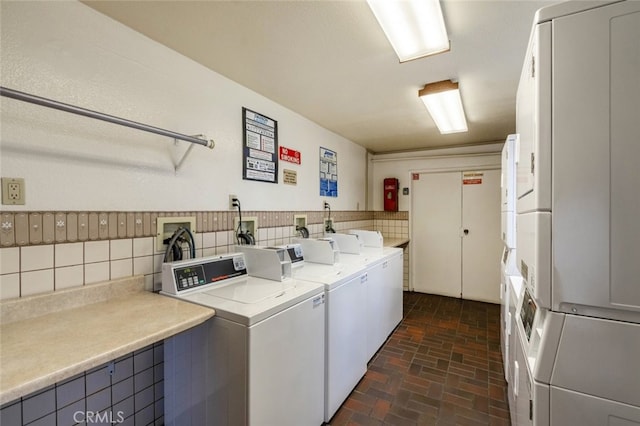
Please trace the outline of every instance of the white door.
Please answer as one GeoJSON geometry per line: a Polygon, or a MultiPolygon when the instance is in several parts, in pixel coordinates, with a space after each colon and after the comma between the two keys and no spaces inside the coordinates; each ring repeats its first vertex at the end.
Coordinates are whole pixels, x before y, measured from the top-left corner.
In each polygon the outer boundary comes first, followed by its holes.
{"type": "Polygon", "coordinates": [[[500,303],[500,259],[502,248],[500,233],[500,170],[486,170],[477,172],[420,173],[418,180],[413,180],[412,219],[412,247],[413,287],[415,291],[496,303],[500,303]]]}
{"type": "Polygon", "coordinates": [[[501,225],[500,204],[500,170],[487,170],[475,173],[472,179],[465,179],[463,172],[462,199],[462,226],[463,230],[462,251],[462,297],[468,299],[500,303],[500,261],[503,245],[500,234],[501,225]]]}
{"type": "Polygon", "coordinates": [[[420,179],[412,181],[412,236],[411,241],[412,247],[411,262],[413,269],[414,291],[457,297],[461,297],[461,213],[462,193],[460,172],[447,172],[445,173],[423,173],[418,175],[420,179]]]}

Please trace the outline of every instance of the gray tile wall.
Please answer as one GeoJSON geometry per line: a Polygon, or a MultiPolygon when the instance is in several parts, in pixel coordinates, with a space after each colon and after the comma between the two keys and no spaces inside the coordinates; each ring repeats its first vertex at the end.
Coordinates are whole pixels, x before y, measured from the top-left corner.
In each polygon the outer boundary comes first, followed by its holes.
{"type": "Polygon", "coordinates": [[[0,409],[0,425],[5,426],[70,426],[78,424],[97,425],[133,425],[142,426],[163,424],[164,406],[164,350],[162,341],[103,365],[4,405],[0,409]]]}

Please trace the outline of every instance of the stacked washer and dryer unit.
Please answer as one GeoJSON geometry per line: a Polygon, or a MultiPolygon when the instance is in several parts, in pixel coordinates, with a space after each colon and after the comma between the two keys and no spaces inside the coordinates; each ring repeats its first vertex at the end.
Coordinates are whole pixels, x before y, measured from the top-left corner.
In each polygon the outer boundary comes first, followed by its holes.
{"type": "Polygon", "coordinates": [[[511,407],[516,425],[640,425],[640,231],[640,175],[637,164],[640,154],[640,1],[615,1],[611,2],[567,2],[539,10],[535,18],[517,95],[517,174],[516,229],[517,265],[523,278],[523,287],[515,322],[516,339],[512,370],[514,374],[509,386],[514,401],[511,407]]]}
{"type": "MultiPolygon", "coordinates": [[[[500,288],[501,310],[501,342],[504,376],[510,388],[513,384],[513,366],[515,346],[515,317],[522,286],[522,278],[516,264],[516,214],[515,209],[516,199],[515,195],[516,169],[515,149],[518,141],[518,134],[507,136],[502,152],[501,195],[501,235],[504,245],[501,261],[501,279],[500,288]]],[[[513,392],[509,391],[510,406],[514,404],[513,392]]],[[[513,418],[511,423],[515,423],[513,418]]]]}

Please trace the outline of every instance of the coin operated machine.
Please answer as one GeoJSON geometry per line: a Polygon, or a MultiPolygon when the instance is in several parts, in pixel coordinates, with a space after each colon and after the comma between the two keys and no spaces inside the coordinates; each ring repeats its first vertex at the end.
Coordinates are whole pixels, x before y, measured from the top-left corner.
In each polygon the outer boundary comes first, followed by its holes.
{"type": "Polygon", "coordinates": [[[536,14],[517,92],[516,107],[516,128],[519,135],[516,144],[516,263],[523,280],[520,300],[515,315],[515,352],[509,386],[513,385],[512,424],[532,426],[625,426],[640,425],[640,303],[640,265],[637,254],[640,238],[637,220],[640,215],[640,179],[634,159],[640,156],[637,115],[632,115],[640,101],[640,86],[629,84],[631,76],[639,76],[640,1],[582,2],[569,1],[540,9],[536,14]]]}
{"type": "Polygon", "coordinates": [[[399,180],[396,178],[384,178],[384,211],[389,211],[398,212],[398,202],[399,180]]]}

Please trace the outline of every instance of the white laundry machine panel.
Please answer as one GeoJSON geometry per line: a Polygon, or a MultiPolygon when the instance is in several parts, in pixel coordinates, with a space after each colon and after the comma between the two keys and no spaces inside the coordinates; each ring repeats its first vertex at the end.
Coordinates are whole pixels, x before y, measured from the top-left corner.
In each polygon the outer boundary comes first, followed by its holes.
{"type": "Polygon", "coordinates": [[[350,230],[349,233],[352,234],[357,235],[360,241],[362,242],[363,246],[370,247],[374,247],[383,248],[383,238],[382,234],[378,231],[362,230],[350,230]]]}
{"type": "Polygon", "coordinates": [[[559,314],[548,311],[546,319],[537,320],[529,340],[524,327],[515,328],[517,338],[514,343],[513,379],[509,383],[510,390],[509,401],[513,425],[563,426],[568,425],[585,425],[589,426],[612,425],[640,425],[640,370],[635,366],[640,352],[638,330],[640,325],[625,323],[625,329],[621,329],[615,321],[565,314],[559,314]],[[550,330],[553,336],[547,339],[545,332],[550,330]]]}
{"type": "Polygon", "coordinates": [[[551,23],[547,22],[533,27],[517,91],[516,108],[516,127],[519,137],[515,144],[516,158],[516,210],[517,214],[539,210],[549,211],[551,207],[551,127],[552,123],[551,108],[551,62],[552,58],[549,47],[551,43],[551,23]]]}
{"type": "Polygon", "coordinates": [[[591,425],[612,424],[631,425],[640,423],[640,370],[637,366],[637,361],[640,357],[640,324],[561,313],[538,308],[525,288],[516,315],[516,333],[513,388],[514,393],[510,400],[510,409],[515,410],[516,424],[553,425],[591,425]]]}
{"type": "Polygon", "coordinates": [[[549,309],[552,305],[551,295],[552,291],[551,270],[552,255],[551,248],[551,223],[552,217],[550,212],[531,212],[518,215],[516,253],[516,265],[523,280],[524,285],[528,288],[531,294],[541,308],[549,309]]]}
{"type": "Polygon", "coordinates": [[[192,329],[166,341],[165,378],[166,407],[165,420],[166,425],[260,425],[271,424],[296,426],[301,424],[318,425],[323,422],[324,400],[325,299],[323,285],[289,278],[280,282],[247,276],[242,253],[195,259],[163,265],[163,293],[187,301],[214,308],[217,314],[200,329],[192,329]],[[189,399],[181,392],[190,388],[189,399]],[[190,343],[183,347],[181,339],[190,343]],[[204,398],[191,398],[205,394],[204,398]]]}
{"type": "MultiPolygon", "coordinates": [[[[327,265],[303,261],[297,263],[293,270],[294,279],[305,280],[323,284],[326,296],[325,345],[324,361],[325,367],[324,419],[327,423],[346,399],[366,372],[368,359],[366,355],[366,290],[368,275],[364,267],[358,265],[342,264],[327,265]]],[[[293,245],[288,247],[293,249],[293,245]]]]}
{"type": "Polygon", "coordinates": [[[640,4],[634,0],[586,11],[554,26],[554,90],[553,94],[554,116],[553,143],[553,220],[554,281],[553,296],[555,308],[560,311],[640,323],[640,265],[637,249],[640,244],[640,178],[637,161],[640,155],[638,108],[640,104],[640,84],[628,84],[640,76],[640,4]],[[584,63],[577,62],[590,57],[588,80],[576,79],[576,73],[584,72],[584,63]]]}
{"type": "Polygon", "coordinates": [[[296,241],[302,244],[302,248],[306,260],[323,262],[328,256],[329,248],[326,240],[331,241],[339,252],[338,261],[334,266],[342,265],[346,266],[350,265],[365,269],[368,275],[365,288],[366,344],[367,361],[372,358],[403,318],[403,249],[391,247],[383,247],[383,236],[378,231],[351,230],[349,234],[329,234],[322,240],[316,240],[296,241]],[[307,248],[313,248],[312,252],[307,257],[307,248]],[[359,240],[359,254],[354,253],[358,251],[359,240]]]}
{"type": "Polygon", "coordinates": [[[368,275],[366,290],[366,311],[367,359],[371,359],[401,321],[403,316],[403,249],[388,247],[375,247],[363,246],[359,255],[340,252],[341,263],[346,264],[360,265],[366,268],[368,275]]]}
{"type": "Polygon", "coordinates": [[[640,245],[640,228],[637,223],[640,212],[640,177],[635,160],[640,156],[638,108],[640,100],[640,85],[628,83],[640,76],[640,2],[623,0],[596,2],[566,2],[540,9],[536,14],[517,93],[516,127],[521,139],[518,143],[516,229],[517,265],[524,279],[525,291],[517,316],[517,332],[530,376],[532,395],[530,420],[539,425],[591,424],[628,425],[638,424],[640,417],[640,333],[640,288],[637,284],[640,273],[637,250],[640,245]]]}
{"type": "Polygon", "coordinates": [[[516,174],[515,147],[518,137],[516,134],[508,135],[502,150],[501,183],[501,233],[502,239],[507,247],[510,249],[516,248],[515,228],[516,214],[515,208],[516,174]]]}
{"type": "MultiPolygon", "coordinates": [[[[546,267],[553,272],[551,288],[539,279],[537,285],[527,280],[542,306],[564,312],[640,323],[640,287],[636,285],[640,264],[634,254],[640,242],[640,227],[636,225],[640,212],[640,176],[635,159],[640,156],[640,146],[637,142],[640,126],[636,113],[640,97],[640,86],[627,84],[640,73],[637,41],[640,37],[640,14],[638,1],[621,1],[608,4],[569,2],[543,9],[537,14],[522,73],[518,94],[517,128],[519,134],[517,192],[518,232],[531,232],[520,221],[523,216],[534,211],[553,215],[550,232],[536,235],[538,247],[549,246],[554,259],[546,267]],[[553,236],[553,242],[542,241],[553,236]]],[[[531,261],[541,279],[542,265],[535,265],[535,259],[524,260],[531,271],[531,261]]],[[[528,249],[517,243],[519,251],[528,249]]]]}
{"type": "Polygon", "coordinates": [[[519,426],[526,425],[533,425],[533,405],[532,382],[531,375],[528,370],[525,352],[523,346],[518,338],[514,347],[513,381],[508,384],[512,387],[512,400],[509,401],[510,405],[511,424],[519,426]]]}
{"type": "Polygon", "coordinates": [[[324,391],[325,333],[325,306],[317,296],[313,297],[286,309],[265,320],[249,328],[249,349],[248,370],[249,378],[248,387],[249,425],[286,425],[295,426],[304,424],[321,425],[324,417],[323,395],[324,391]]]}
{"type": "Polygon", "coordinates": [[[549,424],[555,426],[573,425],[588,426],[600,426],[604,425],[613,426],[635,426],[640,425],[640,412],[638,408],[625,404],[561,388],[551,387],[550,392],[551,404],[549,424]]]}
{"type": "Polygon", "coordinates": [[[550,383],[554,386],[585,394],[596,395],[600,398],[635,406],[636,414],[636,421],[640,421],[640,368],[638,364],[640,360],[640,324],[628,323],[574,315],[566,315],[558,347],[550,383]]]}
{"type": "Polygon", "coordinates": [[[325,234],[324,238],[328,238],[334,240],[336,243],[338,248],[341,253],[360,254],[362,247],[364,243],[360,241],[357,235],[353,234],[329,233],[325,234]]]}
{"type": "Polygon", "coordinates": [[[508,348],[507,355],[507,360],[505,370],[507,384],[508,400],[511,413],[511,418],[512,424],[516,424],[515,416],[516,410],[515,389],[516,361],[516,351],[520,343],[517,334],[517,317],[516,313],[519,307],[519,303],[523,293],[522,278],[518,276],[510,276],[508,284],[509,290],[509,296],[506,331],[508,348]]]}
{"type": "Polygon", "coordinates": [[[518,268],[516,264],[517,260],[517,251],[515,248],[511,249],[504,245],[501,260],[501,281],[500,286],[501,294],[500,298],[502,307],[504,312],[507,312],[508,298],[506,296],[509,290],[508,285],[510,276],[521,276],[518,268]]]}
{"type": "Polygon", "coordinates": [[[503,255],[503,263],[507,257],[506,264],[502,263],[501,280],[501,308],[500,312],[501,328],[501,347],[503,359],[503,367],[505,380],[509,383],[510,379],[509,373],[511,366],[510,356],[512,351],[511,336],[513,317],[516,307],[518,298],[520,294],[520,287],[522,280],[515,266],[515,253],[511,250],[505,247],[503,255]],[[509,263],[513,264],[512,268],[516,270],[512,272],[509,267],[509,263]]]}
{"type": "Polygon", "coordinates": [[[500,334],[501,350],[503,361],[503,367],[505,378],[508,382],[508,377],[507,373],[508,363],[507,355],[508,349],[508,337],[507,333],[508,321],[507,322],[510,292],[508,280],[508,276],[505,272],[505,263],[507,260],[509,251],[507,247],[503,247],[503,252],[501,264],[500,298],[500,334]]]}

